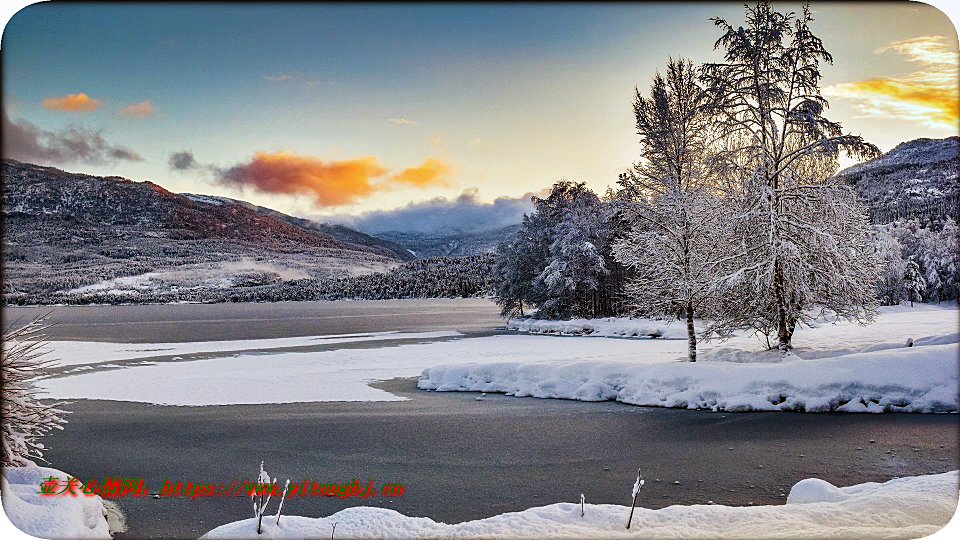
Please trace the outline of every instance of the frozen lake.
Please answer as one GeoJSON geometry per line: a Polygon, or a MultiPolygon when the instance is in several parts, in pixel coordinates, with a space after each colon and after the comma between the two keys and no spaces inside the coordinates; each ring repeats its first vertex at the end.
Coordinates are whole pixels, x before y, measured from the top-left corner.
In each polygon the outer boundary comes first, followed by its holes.
{"type": "MultiPolygon", "coordinates": [[[[637,466],[643,468],[647,481],[638,504],[649,508],[712,502],[735,505],[782,503],[790,486],[802,479],[816,476],[839,486],[958,469],[958,415],[745,413],[737,414],[637,407],[611,402],[590,403],[488,395],[480,402],[475,394],[418,391],[410,376],[370,385],[404,401],[273,403],[188,407],[108,400],[138,384],[137,377],[103,388],[104,398],[75,400],[66,430],[48,437],[46,456],[54,466],[82,478],[142,476],[155,493],[166,479],[218,483],[255,475],[260,459],[278,480],[336,482],[370,478],[405,484],[406,492],[400,498],[344,499],[299,496],[284,503],[284,513],[316,517],[353,505],[381,505],[407,514],[454,522],[586,497],[587,502],[627,504],[637,466]]],[[[389,361],[395,351],[407,347],[452,347],[471,338],[500,339],[502,323],[490,301],[470,299],[319,303],[64,307],[53,312],[55,340],[106,341],[102,354],[117,354],[116,342],[181,344],[237,340],[265,340],[399,331],[403,333],[311,345],[266,341],[262,351],[244,349],[243,355],[307,354],[344,355],[356,364],[389,361]]],[[[130,530],[117,538],[156,537],[194,538],[218,525],[251,516],[247,497],[138,498],[117,498],[130,530]]],[[[157,359],[158,365],[127,367],[119,359],[112,370],[61,376],[61,381],[190,365],[190,359],[157,359]]],[[[625,340],[515,336],[519,339],[554,339],[573,346],[587,339],[600,355],[633,345],[625,340]]],[[[260,384],[279,394],[292,391],[297,382],[267,380],[260,384]]],[[[44,310],[7,309],[7,320],[44,310]]],[[[230,351],[212,352],[215,362],[230,362],[230,351]]]]}
{"type": "Polygon", "coordinates": [[[132,343],[262,339],[391,331],[414,332],[448,330],[471,332],[492,331],[505,325],[498,315],[500,309],[491,301],[483,299],[410,299],[402,300],[312,302],[131,305],[107,306],[13,307],[4,309],[4,326],[20,318],[27,320],[37,315],[51,313],[50,322],[57,325],[50,333],[56,339],[127,342],[132,343]]]}

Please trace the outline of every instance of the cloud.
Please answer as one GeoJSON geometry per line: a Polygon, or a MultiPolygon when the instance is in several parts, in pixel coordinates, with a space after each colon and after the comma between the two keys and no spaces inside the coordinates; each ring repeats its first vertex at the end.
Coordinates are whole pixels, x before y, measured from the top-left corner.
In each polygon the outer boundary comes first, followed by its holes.
{"type": "Polygon", "coordinates": [[[399,173],[392,176],[391,180],[398,183],[407,184],[419,187],[424,187],[430,185],[448,185],[447,179],[451,171],[451,167],[436,158],[431,157],[426,160],[423,165],[413,168],[408,168],[399,173]]]}
{"type": "Polygon", "coordinates": [[[168,162],[170,170],[175,171],[184,171],[199,168],[200,164],[196,160],[192,152],[185,149],[184,151],[176,152],[172,154],[168,162]]]}
{"type": "Polygon", "coordinates": [[[58,97],[44,99],[41,103],[46,109],[68,112],[91,112],[102,106],[99,100],[91,98],[86,93],[79,93],[77,94],[70,94],[58,97]]]}
{"type": "Polygon", "coordinates": [[[218,183],[238,189],[248,188],[264,193],[310,197],[318,207],[332,207],[352,204],[377,192],[387,191],[399,187],[414,187],[421,188],[433,185],[447,185],[451,167],[436,158],[429,158],[419,167],[408,168],[394,174],[379,163],[377,156],[365,156],[343,160],[324,160],[316,157],[281,151],[275,152],[256,152],[252,159],[225,169],[216,165],[198,162],[191,151],[184,150],[171,154],[168,164],[171,171],[203,170],[211,174],[218,183]]]}
{"type": "Polygon", "coordinates": [[[148,100],[142,102],[129,105],[121,109],[121,113],[127,116],[134,117],[148,117],[152,115],[155,109],[150,101],[148,100]]]}
{"type": "Polygon", "coordinates": [[[4,109],[2,117],[2,156],[23,161],[42,164],[67,164],[79,162],[91,164],[101,164],[122,161],[144,161],[141,156],[125,146],[106,143],[101,132],[78,126],[70,126],[59,132],[46,131],[25,120],[11,121],[4,109]]]}
{"type": "Polygon", "coordinates": [[[285,81],[291,79],[292,75],[282,74],[277,76],[272,76],[266,75],[262,78],[265,80],[272,81],[285,81]]]}
{"type": "Polygon", "coordinates": [[[544,192],[528,193],[518,197],[499,197],[492,202],[482,202],[477,188],[469,188],[453,199],[438,197],[427,201],[413,202],[397,209],[368,212],[357,216],[342,215],[324,219],[340,222],[370,234],[374,234],[391,231],[418,232],[426,234],[435,234],[453,232],[472,232],[476,233],[494,230],[520,223],[523,215],[533,211],[531,196],[545,196],[544,192]]]}
{"type": "Polygon", "coordinates": [[[397,117],[393,118],[389,118],[388,121],[393,123],[400,124],[417,124],[417,122],[412,120],[411,120],[404,118],[397,117]]]}
{"type": "Polygon", "coordinates": [[[350,204],[375,192],[374,179],[384,175],[389,171],[379,165],[376,157],[370,156],[338,161],[324,161],[317,158],[285,152],[268,153],[259,151],[251,161],[220,171],[219,182],[236,187],[249,187],[262,192],[293,195],[307,195],[312,197],[318,206],[337,206],[350,204]]]}
{"type": "Polygon", "coordinates": [[[917,122],[927,127],[956,130],[960,114],[960,90],[958,86],[958,52],[944,36],[922,36],[892,43],[875,51],[878,55],[890,51],[906,56],[905,61],[916,63],[921,69],[902,75],[836,84],[822,89],[826,97],[850,100],[854,108],[866,116],[897,119],[917,122]]]}

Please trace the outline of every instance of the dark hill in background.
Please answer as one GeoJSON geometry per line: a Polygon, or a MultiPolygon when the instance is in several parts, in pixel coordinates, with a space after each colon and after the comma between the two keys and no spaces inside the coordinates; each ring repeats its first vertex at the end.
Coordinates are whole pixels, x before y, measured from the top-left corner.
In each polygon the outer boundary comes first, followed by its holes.
{"type": "Polygon", "coordinates": [[[321,233],[342,242],[371,247],[382,248],[380,251],[385,254],[403,260],[411,260],[416,258],[409,250],[393,242],[363,233],[345,226],[336,224],[321,223],[307,219],[288,215],[275,210],[243,201],[225,197],[189,194],[184,193],[184,196],[196,201],[220,204],[237,205],[252,211],[270,216],[301,228],[321,233]]]}
{"type": "Polygon", "coordinates": [[[252,209],[245,204],[229,204],[217,198],[190,197],[172,193],[150,182],[136,182],[118,177],[97,177],[3,159],[4,267],[4,294],[44,293],[92,285],[109,289],[118,283],[114,279],[128,277],[121,288],[150,290],[167,287],[228,287],[275,282],[296,278],[348,276],[386,270],[405,260],[402,249],[347,228],[304,227],[291,216],[252,209]]]}
{"type": "Polygon", "coordinates": [[[881,157],[847,168],[836,175],[854,187],[865,204],[871,208],[871,215],[875,222],[883,222],[902,217],[931,217],[956,210],[959,189],[958,180],[958,136],[941,139],[922,138],[902,143],[881,157]]]}

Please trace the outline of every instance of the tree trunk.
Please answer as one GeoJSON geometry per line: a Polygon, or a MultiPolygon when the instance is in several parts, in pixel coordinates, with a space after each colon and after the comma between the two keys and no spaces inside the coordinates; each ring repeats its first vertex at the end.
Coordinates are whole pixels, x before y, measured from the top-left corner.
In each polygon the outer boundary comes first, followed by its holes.
{"type": "Polygon", "coordinates": [[[778,259],[774,261],[774,294],[777,312],[777,321],[778,349],[785,351],[791,349],[792,330],[788,318],[785,288],[785,279],[781,261],[778,259]]]}
{"type": "Polygon", "coordinates": [[[688,338],[688,357],[690,362],[696,362],[697,350],[697,340],[695,332],[694,319],[694,311],[692,302],[688,302],[686,308],[686,319],[688,338]]]}

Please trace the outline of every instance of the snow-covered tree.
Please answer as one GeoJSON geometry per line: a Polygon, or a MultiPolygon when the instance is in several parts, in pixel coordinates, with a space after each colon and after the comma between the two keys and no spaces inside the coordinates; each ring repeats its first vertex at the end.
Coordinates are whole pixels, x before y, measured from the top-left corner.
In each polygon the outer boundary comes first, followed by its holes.
{"type": "Polygon", "coordinates": [[[549,261],[536,279],[544,286],[546,299],[540,304],[540,311],[554,317],[578,316],[583,317],[593,317],[598,314],[605,287],[605,278],[610,272],[604,256],[609,253],[610,239],[605,225],[606,211],[600,198],[582,183],[562,181],[555,184],[549,197],[535,200],[537,213],[547,218],[552,225],[551,243],[549,249],[549,261]]]}
{"type": "Polygon", "coordinates": [[[882,263],[882,271],[880,280],[877,287],[877,295],[883,305],[898,305],[900,301],[907,298],[907,293],[903,279],[906,272],[906,262],[902,255],[902,249],[896,237],[888,231],[886,227],[880,227],[875,231],[874,242],[878,256],[882,263]]]}
{"type": "Polygon", "coordinates": [[[938,303],[945,299],[957,297],[959,256],[958,251],[958,229],[956,224],[951,218],[947,217],[939,231],[935,232],[930,227],[920,230],[924,234],[919,235],[918,255],[926,280],[926,288],[930,299],[936,299],[938,303]]]}
{"type": "Polygon", "coordinates": [[[543,299],[541,292],[536,285],[536,281],[546,264],[549,253],[549,238],[535,215],[524,215],[520,229],[496,247],[491,273],[492,287],[496,302],[501,308],[501,316],[507,318],[517,314],[524,315],[523,307],[525,303],[532,306],[540,303],[543,299]]]}
{"type": "Polygon", "coordinates": [[[522,312],[523,306],[536,306],[540,317],[556,318],[573,316],[586,317],[606,316],[614,314],[622,267],[613,260],[611,252],[612,238],[619,223],[608,219],[611,206],[582,184],[563,180],[554,185],[549,195],[544,198],[534,197],[535,212],[525,216],[519,230],[498,246],[494,258],[491,280],[496,300],[504,317],[522,312]]]}
{"type": "Polygon", "coordinates": [[[613,245],[615,260],[635,271],[635,277],[624,288],[633,309],[652,315],[671,315],[686,320],[688,339],[688,360],[697,361],[697,339],[694,318],[708,313],[716,303],[717,279],[720,268],[715,262],[724,252],[722,207],[718,192],[717,171],[712,163],[711,145],[714,134],[706,107],[708,96],[698,83],[690,61],[670,59],[665,77],[656,74],[648,98],[635,89],[634,108],[637,132],[641,137],[641,160],[618,179],[621,189],[618,194],[620,214],[630,225],[630,230],[613,245]]]}
{"type": "Polygon", "coordinates": [[[922,301],[926,290],[926,283],[922,274],[918,262],[911,256],[906,263],[906,267],[903,279],[905,288],[912,307],[915,301],[922,301]]]}
{"type": "Polygon", "coordinates": [[[879,156],[879,150],[859,136],[844,133],[840,124],[822,116],[829,103],[819,94],[820,62],[832,63],[832,57],[809,27],[814,18],[806,4],[800,14],[778,12],[766,0],[746,8],[746,26],[735,27],[719,17],[712,20],[723,32],[715,47],[724,49],[724,62],[704,65],[701,78],[711,97],[717,127],[743,143],[729,150],[731,173],[742,179],[741,206],[736,236],[742,239],[739,268],[728,276],[728,286],[739,291],[739,302],[725,302],[726,322],[743,327],[773,327],[780,349],[789,350],[796,325],[804,321],[806,308],[816,307],[846,319],[864,322],[871,319],[875,300],[874,290],[879,274],[879,262],[870,243],[865,209],[857,200],[850,188],[832,180],[841,148],[853,157],[868,158],[879,156]]]}
{"type": "Polygon", "coordinates": [[[32,465],[32,459],[42,459],[45,447],[40,439],[53,429],[63,429],[65,411],[58,408],[64,403],[45,405],[38,400],[36,390],[31,380],[53,365],[57,360],[44,356],[42,331],[46,328],[41,317],[23,326],[2,334],[2,360],[0,366],[2,373],[2,434],[3,442],[2,467],[32,465]]]}

